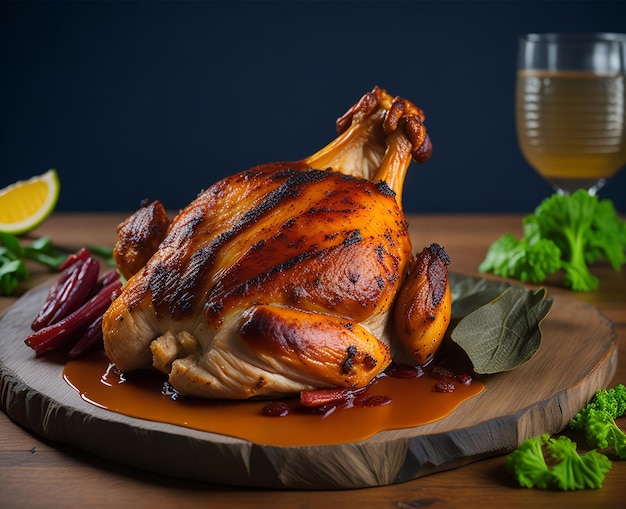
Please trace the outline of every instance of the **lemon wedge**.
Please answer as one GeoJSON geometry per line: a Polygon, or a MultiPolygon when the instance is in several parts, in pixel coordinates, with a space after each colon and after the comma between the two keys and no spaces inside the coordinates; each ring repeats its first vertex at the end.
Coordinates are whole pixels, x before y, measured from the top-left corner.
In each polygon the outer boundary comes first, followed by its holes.
{"type": "Polygon", "coordinates": [[[0,231],[17,235],[25,233],[33,229],[43,222],[52,212],[57,202],[60,190],[60,185],[56,169],[51,169],[44,173],[26,180],[16,182],[0,190],[0,231]]]}

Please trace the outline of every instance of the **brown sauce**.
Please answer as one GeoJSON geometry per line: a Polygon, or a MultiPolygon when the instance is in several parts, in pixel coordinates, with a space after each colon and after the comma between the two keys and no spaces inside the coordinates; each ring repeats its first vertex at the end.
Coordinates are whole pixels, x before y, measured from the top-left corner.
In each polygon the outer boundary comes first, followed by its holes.
{"type": "Polygon", "coordinates": [[[65,364],[64,379],[88,402],[110,411],[141,419],[166,423],[238,438],[263,445],[286,446],[306,446],[335,444],[364,440],[381,431],[417,427],[443,418],[455,410],[460,404],[483,391],[485,385],[475,380],[468,386],[458,384],[454,392],[443,393],[432,391],[437,381],[428,375],[410,379],[396,378],[386,376],[378,378],[367,390],[368,395],[390,396],[392,403],[375,406],[355,406],[348,408],[336,407],[325,415],[301,408],[297,400],[285,400],[291,411],[286,417],[271,417],[262,414],[267,401],[214,401],[180,396],[174,397],[165,388],[166,378],[160,373],[149,371],[122,375],[110,365],[104,353],[99,352],[65,364]]]}

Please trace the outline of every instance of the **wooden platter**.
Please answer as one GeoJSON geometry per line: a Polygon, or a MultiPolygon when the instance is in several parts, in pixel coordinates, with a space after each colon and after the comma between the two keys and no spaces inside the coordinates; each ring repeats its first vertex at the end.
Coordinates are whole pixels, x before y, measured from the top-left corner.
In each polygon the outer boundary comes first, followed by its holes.
{"type": "Polygon", "coordinates": [[[0,320],[0,405],[9,417],[32,432],[51,441],[72,446],[97,456],[136,468],[185,479],[238,486],[298,489],[344,489],[378,486],[402,482],[469,463],[487,457],[509,452],[526,438],[542,433],[558,433],[596,391],[610,382],[617,368],[617,339],[612,323],[592,306],[556,295],[550,313],[542,324],[543,340],[541,348],[532,360],[515,370],[484,378],[485,391],[464,403],[448,417],[434,423],[410,429],[384,431],[367,440],[327,446],[289,447],[267,446],[229,437],[162,423],[132,418],[105,410],[84,401],[62,378],[63,364],[37,358],[22,342],[29,333],[29,325],[44,299],[48,288],[42,287],[25,294],[0,320]]]}

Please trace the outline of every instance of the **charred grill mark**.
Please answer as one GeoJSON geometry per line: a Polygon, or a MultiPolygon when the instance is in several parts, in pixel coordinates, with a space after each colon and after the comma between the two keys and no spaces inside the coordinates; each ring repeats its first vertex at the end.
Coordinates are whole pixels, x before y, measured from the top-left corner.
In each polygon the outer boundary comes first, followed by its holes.
{"type": "Polygon", "coordinates": [[[309,184],[319,182],[327,178],[329,174],[335,174],[329,171],[310,168],[304,171],[297,169],[286,168],[285,170],[274,172],[270,178],[275,179],[285,179],[294,181],[292,185],[300,187],[309,184]]]}
{"type": "Polygon", "coordinates": [[[180,296],[176,305],[177,309],[184,315],[192,311],[194,301],[195,297],[193,293],[185,292],[180,296]]]}
{"type": "MultiPolygon", "coordinates": [[[[301,194],[303,186],[318,182],[328,177],[329,173],[318,170],[310,170],[304,171],[288,169],[269,176],[273,180],[280,179],[285,180],[279,186],[267,194],[257,206],[249,210],[228,230],[220,233],[208,245],[192,254],[190,262],[184,271],[172,268],[158,267],[153,271],[150,283],[150,287],[153,292],[153,303],[158,307],[165,305],[173,316],[181,316],[190,313],[201,293],[198,288],[206,280],[206,273],[212,267],[218,250],[242,232],[248,229],[266,215],[290,200],[297,199],[301,194]]],[[[175,242],[181,252],[185,249],[180,245],[190,241],[197,235],[202,235],[202,226],[206,223],[202,207],[198,207],[198,213],[181,227],[171,232],[179,242],[175,242]]],[[[251,179],[262,173],[258,172],[248,172],[245,177],[251,179]]],[[[284,225],[291,226],[296,223],[289,220],[284,225]]],[[[258,249],[264,246],[256,245],[258,249]]],[[[218,188],[212,192],[219,192],[218,188]]]]}
{"type": "Polygon", "coordinates": [[[196,258],[195,264],[192,260],[183,273],[180,268],[167,268],[159,264],[152,272],[149,282],[153,302],[157,311],[164,305],[173,317],[184,316],[192,311],[194,302],[197,296],[195,289],[196,285],[202,281],[202,276],[207,267],[211,265],[210,259],[214,258],[214,252],[207,253],[206,249],[202,251],[205,256],[205,262],[199,262],[197,252],[191,256],[196,258]]]}
{"type": "Polygon", "coordinates": [[[282,230],[286,230],[290,229],[294,227],[296,223],[296,219],[294,218],[289,218],[281,225],[280,229],[282,230]]]}
{"type": "MultiPolygon", "coordinates": [[[[253,186],[257,179],[260,185],[272,181],[279,185],[269,192],[253,207],[242,215],[228,230],[214,235],[210,235],[202,206],[188,216],[187,222],[170,231],[170,246],[175,249],[173,256],[178,262],[152,268],[149,280],[155,307],[168,309],[173,317],[190,314],[200,299],[206,301],[208,313],[216,317],[227,305],[226,299],[249,295],[278,274],[287,272],[293,267],[309,259],[324,256],[333,249],[347,249],[364,240],[360,229],[344,230],[341,224],[341,214],[348,218],[360,209],[366,208],[360,196],[373,191],[372,185],[354,177],[321,170],[290,169],[286,168],[269,175],[261,171],[248,171],[245,176],[253,186]],[[214,288],[202,288],[207,282],[207,274],[210,270],[220,249],[239,235],[254,227],[260,220],[278,208],[286,209],[301,197],[305,187],[330,179],[330,190],[324,194],[332,202],[313,205],[298,217],[290,217],[281,224],[277,234],[284,238],[283,246],[304,251],[286,260],[268,267],[259,266],[260,272],[252,277],[245,276],[245,281],[235,279],[230,283],[218,282],[214,288]],[[293,229],[297,227],[306,230],[315,222],[336,225],[333,232],[326,233],[323,238],[328,241],[336,241],[340,244],[322,249],[317,245],[306,245],[307,235],[298,237],[293,229]],[[196,250],[188,260],[184,260],[176,252],[184,253],[186,246],[198,237],[204,237],[208,243],[201,249],[196,250]],[[333,187],[338,181],[347,181],[359,185],[333,187]]],[[[383,268],[374,283],[382,290],[387,281],[395,281],[398,276],[393,274],[400,262],[398,256],[387,250],[387,246],[394,247],[394,239],[401,243],[403,234],[389,231],[384,234],[386,240],[374,247],[374,255],[383,268]]],[[[273,244],[270,237],[254,243],[250,248],[250,252],[258,252],[273,244]]],[[[352,284],[360,283],[359,271],[347,275],[352,284]]],[[[302,292],[303,288],[292,291],[292,299],[306,298],[302,292]]],[[[209,191],[220,194],[225,192],[223,188],[209,191]]],[[[376,188],[385,190],[386,184],[381,183],[376,188]]]]}
{"type": "Polygon", "coordinates": [[[386,182],[381,180],[382,181],[378,181],[375,185],[379,192],[384,195],[394,197],[395,199],[396,194],[388,185],[386,182]]]}
{"type": "Polygon", "coordinates": [[[365,355],[363,362],[366,367],[371,370],[371,369],[375,368],[378,362],[375,357],[374,357],[369,353],[365,355]]]}
{"type": "Polygon", "coordinates": [[[392,250],[387,249],[384,244],[377,244],[374,248],[374,252],[376,256],[376,260],[382,269],[382,274],[375,278],[376,282],[381,290],[387,282],[394,284],[398,279],[398,273],[401,260],[393,249],[395,245],[392,241],[392,236],[386,233],[384,236],[392,250]]]}
{"type": "Polygon", "coordinates": [[[222,311],[223,307],[223,303],[220,301],[212,301],[214,302],[209,302],[207,306],[207,310],[211,313],[217,315],[222,311]]]}
{"type": "Polygon", "coordinates": [[[149,289],[152,295],[152,298],[155,303],[168,302],[168,295],[167,290],[171,285],[171,283],[174,278],[172,272],[167,269],[163,264],[158,264],[154,269],[151,277],[149,281],[149,289]]]}
{"type": "Polygon", "coordinates": [[[432,297],[434,306],[438,306],[445,294],[447,283],[447,271],[446,266],[451,263],[449,256],[445,250],[440,245],[433,243],[429,247],[434,259],[429,265],[427,275],[429,284],[432,286],[432,297]]]}
{"type": "Polygon", "coordinates": [[[255,207],[247,211],[234,227],[238,231],[245,229],[248,225],[257,221],[269,212],[277,208],[282,203],[290,199],[297,199],[301,194],[301,186],[294,185],[295,178],[288,178],[285,182],[267,194],[264,200],[255,207]]]}
{"type": "Polygon", "coordinates": [[[384,246],[381,244],[377,244],[379,245],[375,246],[374,251],[377,257],[378,262],[381,263],[384,261],[385,251],[384,246]]]}
{"type": "Polygon", "coordinates": [[[360,242],[364,240],[359,229],[355,229],[344,239],[343,244],[344,247],[348,247],[358,242],[360,242]]]}
{"type": "MultiPolygon", "coordinates": [[[[246,212],[243,216],[228,232],[224,232],[224,240],[222,244],[241,232],[249,228],[251,224],[257,223],[260,218],[276,209],[287,201],[297,199],[301,194],[303,187],[309,184],[320,182],[329,175],[325,172],[316,170],[299,171],[290,169],[270,175],[272,180],[283,179],[284,181],[279,186],[268,193],[260,204],[246,212]]],[[[296,224],[293,218],[286,221],[282,227],[289,228],[296,224]]]]}
{"type": "Polygon", "coordinates": [[[384,233],[384,237],[387,241],[391,247],[395,247],[395,241],[393,237],[389,231],[387,231],[384,233]]]}
{"type": "Polygon", "coordinates": [[[445,265],[449,265],[451,263],[451,259],[443,247],[436,243],[432,243],[429,247],[430,250],[433,255],[441,260],[445,265]]]}
{"type": "Polygon", "coordinates": [[[297,249],[303,245],[306,241],[308,239],[304,236],[301,236],[301,237],[287,244],[287,248],[290,249],[297,249]]]}
{"type": "Polygon", "coordinates": [[[347,357],[342,366],[343,373],[348,373],[352,370],[354,359],[356,355],[357,351],[357,347],[354,345],[350,345],[347,349],[347,357]]]}
{"type": "MultiPolygon", "coordinates": [[[[209,310],[221,310],[224,300],[245,295],[250,289],[258,287],[275,275],[289,271],[293,267],[309,259],[322,255],[326,250],[318,251],[318,246],[314,246],[311,250],[299,254],[287,260],[272,266],[265,271],[252,278],[241,283],[227,291],[223,291],[223,288],[213,290],[209,296],[209,310]]],[[[293,294],[292,297],[302,297],[302,288],[297,294],[293,294]]]]}
{"type": "Polygon", "coordinates": [[[170,240],[170,237],[172,237],[176,240],[182,241],[191,239],[194,235],[198,229],[204,222],[204,216],[200,214],[198,209],[193,216],[189,218],[187,222],[175,229],[172,229],[170,234],[166,240],[166,242],[170,240]]]}
{"type": "Polygon", "coordinates": [[[257,251],[261,249],[265,246],[266,242],[264,239],[259,240],[259,241],[252,245],[250,249],[253,251],[257,251]]]}
{"type": "Polygon", "coordinates": [[[317,207],[311,207],[304,213],[310,215],[315,215],[326,212],[331,212],[332,210],[331,208],[327,207],[315,208],[317,207]]]}

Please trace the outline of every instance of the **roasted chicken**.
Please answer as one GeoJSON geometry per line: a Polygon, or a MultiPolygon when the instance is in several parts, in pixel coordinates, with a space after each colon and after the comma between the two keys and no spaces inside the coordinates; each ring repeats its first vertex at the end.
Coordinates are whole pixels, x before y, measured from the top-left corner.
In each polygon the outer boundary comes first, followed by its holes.
{"type": "Polygon", "coordinates": [[[153,367],[169,375],[169,382],[179,393],[210,398],[246,399],[253,397],[279,397],[317,388],[357,388],[365,386],[395,359],[426,365],[437,349],[450,319],[450,291],[447,274],[448,255],[435,243],[414,257],[401,202],[403,182],[411,161],[425,162],[432,151],[422,111],[406,99],[394,98],[376,86],[337,120],[338,138],[305,160],[261,165],[219,181],[199,195],[168,224],[165,210],[159,201],[146,205],[119,226],[115,255],[120,271],[129,279],[120,296],[111,304],[102,321],[106,355],[122,372],[153,367]]]}

